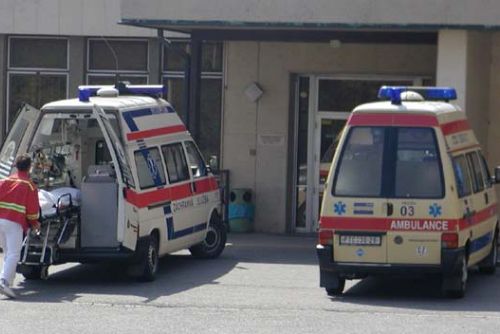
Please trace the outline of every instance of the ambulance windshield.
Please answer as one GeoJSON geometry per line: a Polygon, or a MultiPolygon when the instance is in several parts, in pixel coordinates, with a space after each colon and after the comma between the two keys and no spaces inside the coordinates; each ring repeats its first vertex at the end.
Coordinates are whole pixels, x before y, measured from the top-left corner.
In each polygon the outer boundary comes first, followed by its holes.
{"type": "Polygon", "coordinates": [[[337,168],[333,192],[334,196],[367,197],[410,198],[444,198],[443,176],[437,143],[433,128],[389,127],[352,127],[349,133],[337,168]]]}

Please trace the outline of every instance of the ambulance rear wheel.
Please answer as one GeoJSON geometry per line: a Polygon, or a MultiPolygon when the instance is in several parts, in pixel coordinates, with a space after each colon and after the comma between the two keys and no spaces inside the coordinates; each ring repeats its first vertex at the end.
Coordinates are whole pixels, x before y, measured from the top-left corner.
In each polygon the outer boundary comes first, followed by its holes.
{"type": "Polygon", "coordinates": [[[44,280],[48,279],[48,266],[26,266],[23,270],[23,275],[26,280],[44,280]]]}
{"type": "Polygon", "coordinates": [[[218,216],[214,215],[211,220],[211,221],[207,230],[206,236],[203,242],[194,246],[189,249],[191,253],[194,257],[205,259],[210,259],[217,258],[221,254],[225,247],[227,236],[226,230],[224,225],[218,216]]]}
{"type": "Polygon", "coordinates": [[[328,296],[338,296],[342,295],[343,291],[345,287],[345,279],[343,278],[338,278],[338,283],[337,287],[333,288],[325,288],[326,292],[327,292],[328,296]]]}
{"type": "Polygon", "coordinates": [[[463,298],[465,294],[468,276],[468,263],[467,258],[465,254],[462,254],[459,259],[460,267],[459,271],[452,276],[443,278],[442,287],[443,292],[446,297],[455,298],[463,298]]]}
{"type": "Polygon", "coordinates": [[[151,234],[148,238],[147,248],[144,254],[143,263],[144,268],[142,273],[139,277],[139,280],[145,282],[150,282],[155,280],[155,277],[158,270],[159,262],[159,255],[158,251],[159,247],[159,242],[157,237],[155,234],[151,234]]]}

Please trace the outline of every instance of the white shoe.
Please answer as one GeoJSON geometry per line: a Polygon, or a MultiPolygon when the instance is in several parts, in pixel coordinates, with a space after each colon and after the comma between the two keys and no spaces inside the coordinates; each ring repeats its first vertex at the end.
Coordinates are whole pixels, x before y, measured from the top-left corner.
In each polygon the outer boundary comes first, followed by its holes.
{"type": "Polygon", "coordinates": [[[1,280],[0,283],[0,293],[12,299],[14,299],[16,298],[16,294],[14,292],[7,284],[4,280],[1,280]]]}

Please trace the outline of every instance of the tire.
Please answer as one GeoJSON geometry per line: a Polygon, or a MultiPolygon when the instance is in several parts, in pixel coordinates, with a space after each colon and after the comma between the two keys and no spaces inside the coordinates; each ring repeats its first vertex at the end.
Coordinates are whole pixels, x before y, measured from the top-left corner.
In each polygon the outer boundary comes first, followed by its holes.
{"type": "Polygon", "coordinates": [[[151,234],[148,239],[147,246],[142,256],[143,256],[141,264],[143,268],[142,274],[138,277],[139,281],[148,282],[154,281],[156,277],[156,274],[158,270],[159,262],[159,255],[158,251],[159,247],[159,242],[157,236],[153,234],[151,234]]]}
{"type": "Polygon", "coordinates": [[[479,266],[479,271],[482,273],[486,274],[491,275],[495,274],[498,257],[498,252],[497,237],[496,234],[492,242],[492,246],[490,252],[487,257],[483,260],[479,266]]]}
{"type": "Polygon", "coordinates": [[[338,278],[338,286],[335,288],[325,288],[325,290],[328,296],[338,296],[342,295],[343,291],[345,287],[345,278],[338,278]]]}
{"type": "Polygon", "coordinates": [[[200,243],[189,248],[190,252],[194,257],[204,259],[210,259],[217,258],[222,252],[224,250],[227,238],[227,235],[225,227],[218,216],[213,216],[207,230],[206,236],[204,241],[200,243]]]}
{"type": "Polygon", "coordinates": [[[459,271],[452,276],[443,278],[443,284],[442,288],[445,296],[451,298],[463,298],[465,294],[468,276],[468,263],[467,258],[464,253],[459,259],[460,266],[459,271]]]}
{"type": "Polygon", "coordinates": [[[22,273],[23,277],[27,280],[47,280],[48,278],[48,266],[25,266],[22,273]]]}

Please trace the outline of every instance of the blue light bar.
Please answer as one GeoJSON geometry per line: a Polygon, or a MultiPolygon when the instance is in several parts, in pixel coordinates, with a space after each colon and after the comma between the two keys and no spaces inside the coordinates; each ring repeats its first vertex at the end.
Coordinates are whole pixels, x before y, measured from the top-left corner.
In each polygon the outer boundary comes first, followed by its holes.
{"type": "Polygon", "coordinates": [[[382,86],[378,93],[378,98],[384,100],[391,100],[391,104],[401,104],[401,93],[411,91],[419,93],[425,100],[436,101],[445,101],[456,100],[457,98],[456,90],[451,87],[423,87],[401,86],[382,86]]]}
{"type": "Polygon", "coordinates": [[[102,88],[116,88],[120,95],[143,95],[155,97],[160,97],[164,94],[166,94],[166,86],[160,85],[129,85],[121,83],[116,86],[109,85],[95,86],[79,86],[79,100],[83,102],[88,102],[91,96],[97,96],[97,91],[102,88]]]}

